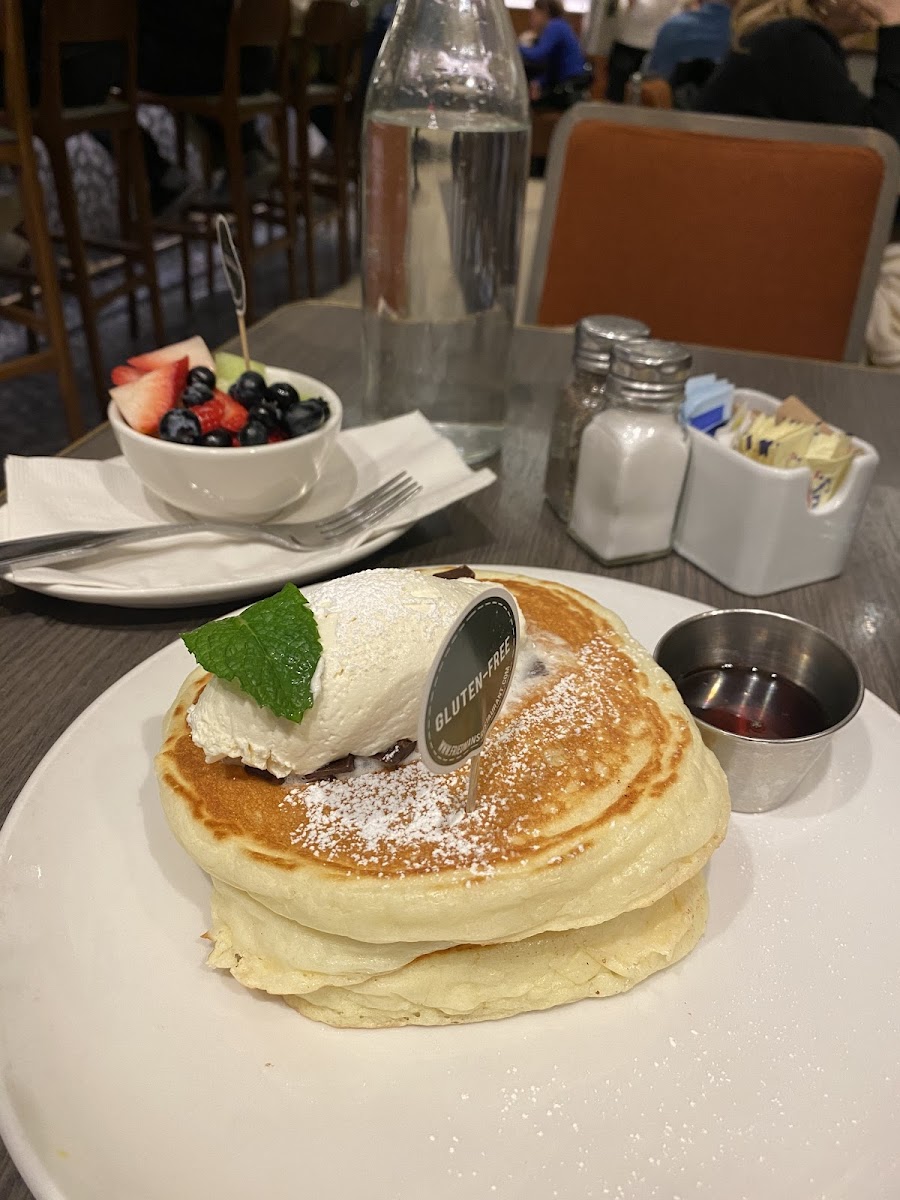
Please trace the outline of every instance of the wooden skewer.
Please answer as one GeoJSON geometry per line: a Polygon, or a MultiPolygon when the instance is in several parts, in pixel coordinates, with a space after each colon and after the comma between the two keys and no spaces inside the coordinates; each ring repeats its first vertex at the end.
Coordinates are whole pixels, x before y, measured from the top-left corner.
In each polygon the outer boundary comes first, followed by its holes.
{"type": "Polygon", "coordinates": [[[246,324],[245,315],[239,312],[237,316],[241,349],[244,360],[246,372],[250,370],[250,357],[246,324]]]}
{"type": "Polygon", "coordinates": [[[470,768],[468,782],[468,788],[465,807],[467,813],[471,813],[477,808],[478,802],[477,792],[480,769],[480,750],[472,756],[470,763],[470,768]]]}

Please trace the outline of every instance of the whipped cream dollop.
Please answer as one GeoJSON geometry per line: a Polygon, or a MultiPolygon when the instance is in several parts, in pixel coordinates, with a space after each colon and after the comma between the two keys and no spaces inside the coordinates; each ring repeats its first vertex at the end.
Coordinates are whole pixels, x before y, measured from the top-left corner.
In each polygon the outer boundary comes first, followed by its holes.
{"type": "MultiPolygon", "coordinates": [[[[345,755],[374,756],[404,738],[415,739],[427,676],[442,640],[472,597],[493,585],[473,579],[441,579],[409,569],[372,569],[311,587],[307,598],[318,625],[323,652],[312,684],[313,705],[299,724],[278,716],[260,705],[233,683],[212,677],[187,716],[194,742],[204,750],[208,762],[230,757],[279,777],[307,774],[345,755]]],[[[527,669],[527,657],[519,644],[523,670],[527,669]]]]}

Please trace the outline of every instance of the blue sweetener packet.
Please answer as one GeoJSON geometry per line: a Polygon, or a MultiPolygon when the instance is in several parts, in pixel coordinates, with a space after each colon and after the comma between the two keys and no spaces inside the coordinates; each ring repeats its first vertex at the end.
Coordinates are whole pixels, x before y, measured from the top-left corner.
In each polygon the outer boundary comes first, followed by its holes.
{"type": "Polygon", "coordinates": [[[686,397],[681,410],[682,420],[691,425],[705,432],[711,432],[731,420],[734,398],[734,385],[729,381],[720,379],[713,374],[691,377],[686,384],[686,397]]]}

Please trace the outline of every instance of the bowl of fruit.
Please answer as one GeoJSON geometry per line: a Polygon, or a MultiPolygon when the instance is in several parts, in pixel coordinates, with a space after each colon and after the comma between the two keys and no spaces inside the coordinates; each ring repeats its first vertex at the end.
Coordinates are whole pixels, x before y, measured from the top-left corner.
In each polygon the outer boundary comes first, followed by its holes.
{"type": "Polygon", "coordinates": [[[304,497],[316,484],[341,427],[342,408],[339,396],[322,382],[300,373],[252,362],[248,371],[242,357],[219,352],[213,357],[201,337],[196,337],[132,359],[113,370],[108,417],[123,456],[148,490],[174,506],[195,515],[226,520],[263,521],[304,497]]]}

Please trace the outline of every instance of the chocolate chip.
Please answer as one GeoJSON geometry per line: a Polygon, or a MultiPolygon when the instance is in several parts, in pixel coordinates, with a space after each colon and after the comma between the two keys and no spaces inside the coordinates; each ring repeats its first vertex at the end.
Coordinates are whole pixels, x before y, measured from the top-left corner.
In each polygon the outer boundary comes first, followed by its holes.
{"type": "Polygon", "coordinates": [[[303,776],[303,780],[311,782],[332,780],[338,776],[352,772],[355,765],[355,758],[351,753],[322,766],[316,770],[303,776]]]}
{"type": "Polygon", "coordinates": [[[406,760],[416,747],[416,742],[411,739],[401,739],[393,745],[380,753],[370,756],[379,760],[388,767],[396,767],[406,760]]]}
{"type": "Polygon", "coordinates": [[[528,677],[533,677],[544,676],[548,674],[548,669],[541,659],[535,659],[530,666],[527,673],[528,677]]]}
{"type": "Polygon", "coordinates": [[[460,566],[449,568],[443,571],[435,573],[434,577],[444,579],[476,578],[473,570],[465,564],[460,566]]]}

